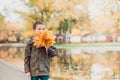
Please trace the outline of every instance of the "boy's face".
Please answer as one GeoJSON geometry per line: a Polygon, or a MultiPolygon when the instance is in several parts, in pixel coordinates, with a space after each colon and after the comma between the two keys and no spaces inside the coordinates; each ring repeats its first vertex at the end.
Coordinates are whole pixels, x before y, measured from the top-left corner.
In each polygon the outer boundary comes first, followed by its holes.
{"type": "Polygon", "coordinates": [[[39,25],[36,25],[35,33],[38,33],[45,30],[45,26],[41,24],[37,24],[39,25]]]}

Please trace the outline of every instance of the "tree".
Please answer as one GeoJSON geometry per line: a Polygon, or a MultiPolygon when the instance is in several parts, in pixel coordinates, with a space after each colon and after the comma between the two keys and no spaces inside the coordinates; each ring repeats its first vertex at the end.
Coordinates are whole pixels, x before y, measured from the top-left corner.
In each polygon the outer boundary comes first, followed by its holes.
{"type": "Polygon", "coordinates": [[[88,1],[86,0],[44,0],[46,1],[42,0],[29,0],[29,2],[25,2],[26,6],[30,7],[29,8],[29,11],[27,12],[15,11],[19,13],[20,13],[23,17],[25,21],[26,30],[28,30],[32,29],[32,25],[36,20],[40,20],[42,21],[46,24],[47,28],[52,30],[56,32],[54,33],[61,33],[60,30],[63,29],[61,30],[66,29],[63,31],[66,35],[66,33],[70,34],[71,33],[71,29],[77,28],[76,27],[77,25],[78,29],[80,29],[80,31],[82,31],[79,27],[82,25],[80,24],[86,24],[82,26],[84,31],[85,30],[89,27],[89,29],[91,29],[90,24],[90,20],[88,14],[89,10],[88,12],[88,1]],[[82,21],[80,21],[81,16],[83,16],[84,20],[82,21]],[[82,6],[82,9],[79,9],[76,7],[81,6],[82,6]],[[74,22],[75,20],[75,24],[74,22]]]}
{"type": "Polygon", "coordinates": [[[55,1],[56,0],[44,0],[46,1],[42,0],[30,0],[27,4],[26,2],[26,6],[30,7],[29,8],[29,12],[23,13],[25,12],[20,12],[26,21],[27,20],[28,20],[27,23],[28,21],[32,23],[36,21],[37,20],[39,20],[43,22],[47,25],[47,24],[53,16],[54,18],[56,14],[59,13],[60,10],[56,9],[54,5],[55,1]]]}
{"type": "Polygon", "coordinates": [[[4,15],[3,17],[0,13],[0,28],[1,26],[0,30],[3,30],[4,28],[4,15]]]}
{"type": "MultiPolygon", "coordinates": [[[[59,23],[59,28],[58,26],[59,34],[60,34],[64,33],[65,35],[67,31],[68,33],[68,31],[69,27],[68,29],[70,23],[71,25],[71,26],[77,23],[77,20],[75,19],[69,19],[71,20],[67,19],[65,19],[59,23]]],[[[70,26],[70,31],[69,32],[71,33],[72,26],[71,28],[70,26]]]]}
{"type": "Polygon", "coordinates": [[[5,22],[5,18],[1,13],[0,16],[0,31],[3,32],[7,33],[9,31],[6,29],[5,22]]]}

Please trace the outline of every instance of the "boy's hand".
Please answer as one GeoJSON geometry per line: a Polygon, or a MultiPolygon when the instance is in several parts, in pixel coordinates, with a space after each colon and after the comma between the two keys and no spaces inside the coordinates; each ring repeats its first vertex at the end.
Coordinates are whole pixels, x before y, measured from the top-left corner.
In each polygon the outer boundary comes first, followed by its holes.
{"type": "Polygon", "coordinates": [[[49,46],[45,46],[46,50],[47,55],[48,54],[48,50],[49,46]]]}
{"type": "Polygon", "coordinates": [[[29,73],[28,71],[26,74],[27,77],[30,77],[31,75],[30,71],[29,73]]]}

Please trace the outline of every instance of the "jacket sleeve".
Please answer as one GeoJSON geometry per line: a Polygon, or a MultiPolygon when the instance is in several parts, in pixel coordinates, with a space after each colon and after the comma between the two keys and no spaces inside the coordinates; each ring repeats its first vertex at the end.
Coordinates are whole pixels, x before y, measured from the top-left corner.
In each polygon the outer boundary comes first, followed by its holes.
{"type": "Polygon", "coordinates": [[[53,57],[57,55],[57,51],[56,47],[52,46],[51,45],[48,49],[48,55],[51,57],[53,57]]]}
{"type": "Polygon", "coordinates": [[[24,57],[25,55],[24,62],[24,67],[25,73],[30,72],[30,64],[31,52],[31,44],[27,44],[25,49],[25,53],[24,57]]]}

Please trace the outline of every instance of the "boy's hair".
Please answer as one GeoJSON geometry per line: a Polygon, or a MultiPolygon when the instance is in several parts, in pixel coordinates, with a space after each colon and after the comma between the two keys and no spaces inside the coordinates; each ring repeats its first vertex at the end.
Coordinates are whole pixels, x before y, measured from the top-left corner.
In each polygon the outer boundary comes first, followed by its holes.
{"type": "Polygon", "coordinates": [[[39,21],[36,21],[33,25],[33,29],[36,29],[36,26],[40,24],[40,25],[44,25],[43,22],[39,21]]]}

